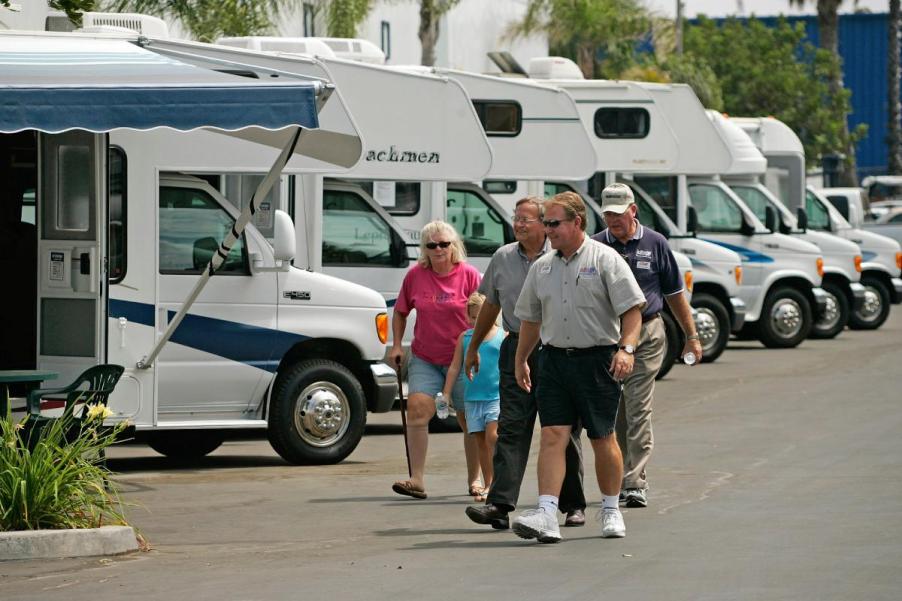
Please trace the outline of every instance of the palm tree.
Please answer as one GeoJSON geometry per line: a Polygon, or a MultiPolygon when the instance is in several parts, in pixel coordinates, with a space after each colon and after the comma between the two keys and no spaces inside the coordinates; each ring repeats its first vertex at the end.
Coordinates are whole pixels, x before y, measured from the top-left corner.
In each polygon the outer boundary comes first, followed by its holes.
{"type": "MultiPolygon", "coordinates": [[[[819,35],[819,47],[828,51],[836,57],[841,66],[841,59],[838,48],[838,9],[843,0],[816,0],[818,29],[819,35]]],[[[845,159],[841,164],[839,176],[839,186],[857,186],[857,169],[854,145],[849,134],[847,119],[843,118],[841,125],[841,138],[850,141],[846,149],[841,149],[845,155],[845,159]]],[[[831,93],[835,94],[844,89],[841,69],[837,69],[829,83],[831,93]]],[[[789,0],[790,6],[804,7],[808,0],[789,0]]]]}
{"type": "Polygon", "coordinates": [[[420,0],[420,23],[418,31],[418,35],[421,42],[421,64],[425,66],[433,66],[435,62],[435,49],[439,35],[439,24],[441,17],[454,7],[461,0],[420,0]]]}

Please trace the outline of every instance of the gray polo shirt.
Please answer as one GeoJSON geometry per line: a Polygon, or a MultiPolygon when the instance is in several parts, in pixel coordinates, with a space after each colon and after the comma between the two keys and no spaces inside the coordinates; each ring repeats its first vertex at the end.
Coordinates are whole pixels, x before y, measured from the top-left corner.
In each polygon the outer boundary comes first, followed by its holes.
{"type": "Polygon", "coordinates": [[[550,252],[535,261],[528,274],[516,306],[516,315],[519,319],[541,323],[540,335],[543,344],[564,348],[586,348],[596,346],[617,344],[620,339],[620,316],[631,308],[645,305],[645,297],[628,265],[613,249],[587,237],[579,248],[567,261],[557,252],[550,252]]]}
{"type": "Polygon", "coordinates": [[[518,333],[520,328],[520,320],[515,315],[515,307],[530,267],[536,260],[552,250],[547,239],[534,260],[530,261],[518,242],[510,243],[499,248],[494,254],[484,274],[478,291],[485,296],[488,302],[501,307],[504,331],[518,333]]]}

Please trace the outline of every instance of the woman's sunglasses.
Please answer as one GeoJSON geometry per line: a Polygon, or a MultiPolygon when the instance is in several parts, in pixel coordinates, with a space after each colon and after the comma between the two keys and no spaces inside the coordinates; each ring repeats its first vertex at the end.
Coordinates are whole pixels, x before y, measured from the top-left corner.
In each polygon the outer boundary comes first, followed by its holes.
{"type": "Polygon", "coordinates": [[[430,242],[425,244],[426,248],[432,250],[439,248],[446,249],[452,244],[448,241],[444,241],[442,242],[430,242]]]}

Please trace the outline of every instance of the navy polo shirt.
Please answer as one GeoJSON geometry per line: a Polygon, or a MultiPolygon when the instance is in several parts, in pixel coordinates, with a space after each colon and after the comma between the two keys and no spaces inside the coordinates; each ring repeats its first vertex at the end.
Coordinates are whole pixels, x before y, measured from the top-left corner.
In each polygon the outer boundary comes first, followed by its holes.
{"type": "Polygon", "coordinates": [[[624,244],[610,234],[608,228],[592,236],[592,239],[612,247],[626,260],[646,298],[646,303],[642,314],[643,320],[651,317],[663,310],[664,297],[682,292],[683,284],[678,266],[666,240],[662,235],[636,222],[637,227],[633,237],[624,244]]]}

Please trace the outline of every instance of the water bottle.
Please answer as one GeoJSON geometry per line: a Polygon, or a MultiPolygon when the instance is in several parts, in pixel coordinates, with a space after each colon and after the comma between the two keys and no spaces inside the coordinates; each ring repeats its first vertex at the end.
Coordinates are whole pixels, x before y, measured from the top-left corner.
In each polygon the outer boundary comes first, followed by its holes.
{"type": "Polygon", "coordinates": [[[683,361],[686,365],[690,365],[690,366],[695,364],[697,360],[696,354],[690,351],[686,353],[683,357],[683,361]]]}
{"type": "Polygon", "coordinates": [[[449,405],[442,392],[436,393],[435,400],[436,414],[439,419],[446,419],[449,415],[449,405]]]}

